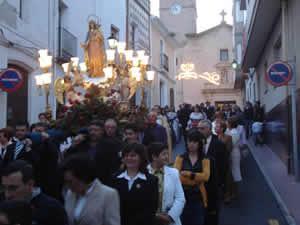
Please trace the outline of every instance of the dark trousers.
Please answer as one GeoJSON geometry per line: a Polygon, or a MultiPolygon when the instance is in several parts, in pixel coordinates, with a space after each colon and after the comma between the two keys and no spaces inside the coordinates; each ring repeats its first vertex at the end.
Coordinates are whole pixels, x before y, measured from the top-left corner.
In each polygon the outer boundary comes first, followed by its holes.
{"type": "Polygon", "coordinates": [[[204,225],[219,225],[219,209],[218,209],[214,211],[206,211],[205,217],[204,220],[204,225]]]}
{"type": "Polygon", "coordinates": [[[189,200],[188,197],[181,217],[181,219],[182,225],[203,225],[205,212],[205,208],[204,208],[202,203],[201,200],[197,199],[189,200]]]}
{"type": "MultiPolygon", "coordinates": [[[[217,192],[218,193],[217,196],[218,196],[217,199],[214,200],[214,204],[207,208],[206,211],[204,221],[204,225],[219,225],[219,215],[221,207],[221,200],[223,195],[223,191],[220,187],[217,192]]],[[[209,206],[209,201],[208,204],[209,206]]]]}

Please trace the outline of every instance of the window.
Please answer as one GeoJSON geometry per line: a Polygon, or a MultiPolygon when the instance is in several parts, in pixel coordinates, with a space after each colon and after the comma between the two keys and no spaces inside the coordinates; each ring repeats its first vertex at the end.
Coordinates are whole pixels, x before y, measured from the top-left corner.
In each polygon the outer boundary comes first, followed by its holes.
{"type": "Polygon", "coordinates": [[[164,58],[163,60],[164,55],[163,57],[164,53],[164,44],[163,40],[160,40],[160,64],[163,65],[164,63],[164,58]]]}
{"type": "Polygon", "coordinates": [[[112,24],[111,27],[111,36],[115,37],[118,41],[119,39],[119,28],[112,24]]]}
{"type": "Polygon", "coordinates": [[[241,64],[242,58],[242,44],[239,43],[237,46],[237,60],[238,64],[241,64]]]}
{"type": "Polygon", "coordinates": [[[229,82],[228,77],[228,71],[225,69],[221,71],[221,83],[224,84],[228,83],[229,82]]]}
{"type": "Polygon", "coordinates": [[[236,22],[243,22],[243,18],[244,14],[243,16],[243,11],[240,10],[241,6],[240,1],[236,1],[235,12],[236,22]]]}
{"type": "Polygon", "coordinates": [[[229,60],[228,49],[221,49],[220,52],[220,61],[228,61],[229,60]]]}
{"type": "Polygon", "coordinates": [[[160,40],[160,53],[163,53],[164,51],[164,44],[163,40],[160,40]]]}
{"type": "Polygon", "coordinates": [[[135,49],[136,45],[135,47],[136,37],[136,25],[135,24],[131,24],[131,46],[134,51],[135,49]]]}

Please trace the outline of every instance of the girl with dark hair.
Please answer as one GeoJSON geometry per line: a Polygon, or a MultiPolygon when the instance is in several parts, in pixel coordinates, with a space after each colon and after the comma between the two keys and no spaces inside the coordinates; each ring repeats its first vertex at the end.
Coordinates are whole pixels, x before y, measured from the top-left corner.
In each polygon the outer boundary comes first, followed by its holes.
{"type": "Polygon", "coordinates": [[[155,222],[155,216],[158,205],[158,181],[156,177],[148,173],[147,168],[147,164],[148,164],[146,152],[144,145],[135,143],[126,146],[123,151],[122,155],[124,166],[124,170],[113,178],[112,186],[118,190],[120,198],[121,220],[121,225],[153,225],[155,222]]]}
{"type": "Polygon", "coordinates": [[[180,178],[183,186],[186,202],[182,215],[181,220],[183,225],[203,225],[204,221],[205,209],[207,205],[207,195],[204,183],[208,181],[210,176],[210,160],[204,158],[203,149],[204,144],[206,139],[200,132],[196,131],[188,134],[187,141],[187,152],[180,156],[177,156],[175,162],[175,167],[179,170],[180,174],[180,178]]]}

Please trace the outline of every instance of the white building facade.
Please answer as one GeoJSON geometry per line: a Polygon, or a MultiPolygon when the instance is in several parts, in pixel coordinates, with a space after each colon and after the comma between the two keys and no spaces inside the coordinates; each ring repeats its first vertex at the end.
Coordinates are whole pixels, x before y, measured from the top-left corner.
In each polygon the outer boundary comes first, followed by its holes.
{"type": "Polygon", "coordinates": [[[175,108],[177,99],[181,97],[176,94],[176,76],[177,66],[176,62],[177,50],[179,48],[179,44],[176,39],[172,36],[167,28],[158,17],[153,17],[151,21],[151,41],[152,63],[152,69],[155,71],[156,75],[152,85],[151,106],[155,105],[159,105],[163,107],[168,105],[175,108]]]}
{"type": "Polygon", "coordinates": [[[0,127],[4,127],[7,125],[12,125],[18,120],[27,121],[32,124],[38,120],[38,114],[45,111],[46,103],[44,92],[36,87],[35,75],[43,73],[39,68],[38,57],[38,49],[49,49],[49,53],[53,56],[52,77],[52,84],[50,88],[50,96],[49,98],[53,116],[55,119],[56,105],[56,100],[53,94],[53,82],[58,76],[62,76],[63,72],[59,64],[73,56],[78,56],[82,62],[84,53],[80,46],[81,43],[85,42],[88,29],[88,18],[96,18],[100,22],[105,38],[109,37],[113,33],[117,35],[120,41],[126,41],[126,10],[127,6],[125,1],[115,4],[111,2],[103,0],[88,0],[74,3],[70,0],[34,0],[30,1],[22,0],[5,0],[0,6],[0,70],[11,68],[17,69],[23,76],[23,84],[20,89],[12,93],[7,93],[0,90],[0,127]]]}
{"type": "MultiPolygon", "coordinates": [[[[251,1],[242,0],[240,4],[240,10],[245,11],[246,15],[244,23],[245,27],[243,45],[243,50],[241,66],[242,71],[250,75],[245,85],[246,100],[253,102],[259,100],[264,107],[266,116],[265,117],[267,123],[266,136],[266,140],[268,144],[277,154],[287,166],[287,168],[291,168],[291,159],[293,158],[291,137],[293,133],[291,128],[293,123],[299,124],[299,115],[300,117],[299,107],[297,110],[297,121],[292,120],[291,113],[291,103],[289,99],[292,89],[287,86],[275,87],[268,83],[265,77],[266,72],[269,66],[274,62],[280,60],[288,62],[295,67],[293,76],[296,76],[297,104],[299,104],[300,96],[299,92],[300,82],[299,76],[300,60],[300,46],[298,43],[300,39],[300,31],[299,27],[300,19],[299,15],[300,3],[298,0],[249,0],[251,1]]],[[[298,144],[300,143],[299,126],[298,127],[298,144]]]]}

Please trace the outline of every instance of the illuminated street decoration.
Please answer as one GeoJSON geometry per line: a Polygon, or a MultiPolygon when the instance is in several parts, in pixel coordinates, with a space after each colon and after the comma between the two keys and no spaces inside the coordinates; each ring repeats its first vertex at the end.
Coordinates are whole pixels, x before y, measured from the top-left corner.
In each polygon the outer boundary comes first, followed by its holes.
{"type": "Polygon", "coordinates": [[[220,85],[220,76],[219,74],[215,72],[209,73],[210,72],[205,72],[201,74],[196,74],[198,73],[194,72],[195,65],[191,63],[187,63],[189,64],[181,64],[181,66],[180,67],[183,72],[182,72],[178,75],[176,77],[177,80],[182,80],[182,79],[186,80],[195,79],[204,79],[211,83],[216,85],[220,85]]]}

